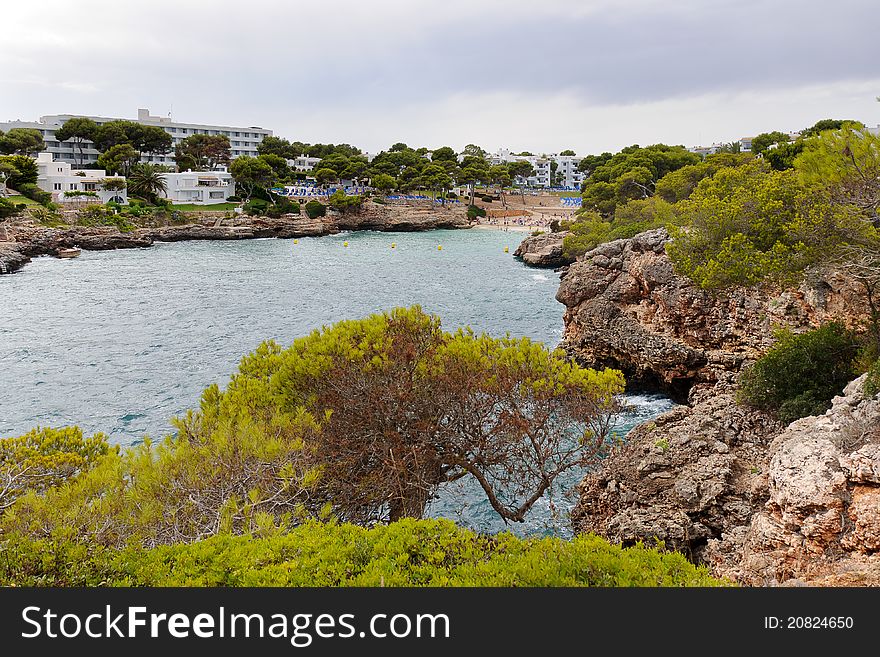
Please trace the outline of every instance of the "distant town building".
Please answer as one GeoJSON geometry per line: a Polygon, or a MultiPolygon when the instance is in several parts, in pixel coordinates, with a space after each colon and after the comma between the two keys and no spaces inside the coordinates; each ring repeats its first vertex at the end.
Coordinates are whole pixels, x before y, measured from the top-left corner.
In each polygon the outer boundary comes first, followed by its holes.
{"type": "Polygon", "coordinates": [[[708,155],[714,154],[719,152],[723,147],[724,149],[724,144],[720,143],[715,143],[710,146],[694,146],[687,149],[690,153],[695,153],[704,157],[708,155]]]}
{"type": "Polygon", "coordinates": [[[234,194],[235,187],[232,175],[226,171],[190,171],[178,173],[162,173],[166,183],[166,191],[162,196],[174,203],[209,205],[227,202],[228,198],[234,194]]]}
{"type": "Polygon", "coordinates": [[[296,158],[285,160],[290,168],[302,172],[307,172],[312,171],[321,160],[323,158],[312,157],[301,155],[296,158]]]}
{"type": "MultiPolygon", "coordinates": [[[[148,109],[139,109],[136,122],[141,124],[161,127],[172,136],[173,142],[172,151],[165,155],[144,156],[143,161],[170,166],[175,166],[173,148],[185,138],[195,134],[226,135],[230,140],[232,158],[244,155],[257,156],[257,145],[267,136],[272,136],[272,131],[257,127],[237,127],[190,123],[175,122],[170,118],[151,115],[148,109]]],[[[55,138],[55,133],[68,119],[83,115],[66,114],[41,116],[38,122],[12,121],[0,123],[0,130],[7,131],[13,128],[31,128],[40,131],[43,136],[48,151],[58,161],[77,163],[79,154],[72,141],[60,142],[55,138]]],[[[83,153],[83,165],[96,163],[99,154],[91,142],[85,142],[83,153]]],[[[118,118],[89,116],[99,125],[116,120],[132,120],[118,118]]]]}
{"type": "Polygon", "coordinates": [[[125,181],[125,177],[108,175],[104,170],[96,169],[77,170],[72,168],[70,163],[53,159],[52,153],[42,152],[37,155],[38,176],[37,184],[42,190],[51,193],[53,202],[66,202],[93,199],[102,203],[112,202],[128,204],[127,189],[116,190],[104,189],[102,184],[108,179],[125,181]]]}
{"type": "Polygon", "coordinates": [[[537,156],[533,155],[527,156],[512,154],[508,149],[502,149],[488,157],[490,165],[494,165],[524,160],[529,162],[535,170],[535,175],[524,181],[519,179],[515,183],[520,184],[526,184],[531,187],[551,188],[552,164],[556,164],[557,183],[555,187],[571,189],[578,189],[583,182],[584,174],[577,169],[582,158],[576,156],[552,154],[537,156]]]}

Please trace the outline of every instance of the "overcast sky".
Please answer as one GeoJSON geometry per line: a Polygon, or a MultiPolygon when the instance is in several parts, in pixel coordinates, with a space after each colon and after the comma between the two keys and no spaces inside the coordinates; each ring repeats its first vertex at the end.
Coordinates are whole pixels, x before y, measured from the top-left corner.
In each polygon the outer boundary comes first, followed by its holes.
{"type": "Polygon", "coordinates": [[[286,138],[310,142],[348,142],[374,152],[398,141],[431,147],[477,143],[490,150],[500,147],[546,153],[571,148],[582,154],[613,150],[634,143],[708,144],[775,129],[795,131],[823,118],[853,118],[874,126],[880,122],[880,41],[878,0],[365,0],[209,0],[150,0],[146,2],[45,0],[38,2],[4,2],[0,15],[0,120],[34,120],[43,114],[76,113],[134,118],[140,106],[179,121],[265,127],[286,138]]]}

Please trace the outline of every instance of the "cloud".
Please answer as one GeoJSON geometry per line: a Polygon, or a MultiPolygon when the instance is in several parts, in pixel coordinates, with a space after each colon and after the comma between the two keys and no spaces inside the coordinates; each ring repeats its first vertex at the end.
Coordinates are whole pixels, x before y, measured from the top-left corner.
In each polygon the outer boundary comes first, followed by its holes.
{"type": "Polygon", "coordinates": [[[572,143],[627,143],[648,132],[656,142],[673,135],[710,141],[760,124],[801,123],[799,116],[843,114],[870,121],[880,107],[866,102],[877,95],[876,44],[872,0],[837,0],[832,10],[817,0],[541,0],[376,0],[329,0],[307,3],[154,0],[149,4],[83,0],[76,3],[48,0],[38,4],[17,3],[4,9],[4,23],[13,26],[0,44],[1,77],[7,92],[0,100],[0,119],[66,112],[132,116],[139,106],[164,115],[172,108],[181,120],[264,126],[291,138],[328,141],[341,139],[373,148],[393,143],[402,132],[413,142],[499,141],[517,147],[551,150],[572,143]],[[866,97],[846,94],[847,105],[821,88],[863,89],[866,97]],[[762,101],[771,96],[779,101],[771,107],[762,101]],[[682,114],[691,123],[678,128],[682,114]],[[600,122],[602,130],[584,128],[600,122]]]}

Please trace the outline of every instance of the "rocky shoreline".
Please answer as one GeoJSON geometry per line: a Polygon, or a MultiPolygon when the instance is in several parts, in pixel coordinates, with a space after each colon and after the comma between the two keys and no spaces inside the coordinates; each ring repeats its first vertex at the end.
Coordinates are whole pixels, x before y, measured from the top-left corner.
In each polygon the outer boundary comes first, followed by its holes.
{"type": "Polygon", "coordinates": [[[624,545],[660,542],[711,568],[713,573],[750,585],[800,584],[880,584],[880,399],[864,394],[864,377],[850,384],[825,415],[803,418],[786,427],[766,414],[737,403],[737,374],[772,345],[774,327],[785,326],[799,332],[835,318],[856,325],[867,307],[859,288],[841,275],[811,276],[801,287],[790,289],[741,289],[713,294],[676,275],[664,249],[669,235],[659,230],[599,246],[563,271],[557,299],[566,305],[563,347],[582,364],[623,368],[632,382],[662,387],[685,404],[637,428],[579,485],[579,500],[571,518],[577,532],[592,532],[624,545]]]}
{"type": "Polygon", "coordinates": [[[513,255],[521,260],[527,265],[534,267],[557,269],[573,263],[574,259],[563,254],[563,242],[566,232],[552,232],[526,237],[517,248],[513,255]]]}
{"type": "Polygon", "coordinates": [[[28,221],[17,223],[6,222],[4,238],[9,241],[0,241],[0,274],[8,274],[19,270],[35,257],[55,254],[59,249],[77,247],[86,250],[104,250],[151,247],[154,242],[169,242],[193,240],[233,240],[263,238],[294,238],[330,235],[343,231],[374,230],[394,232],[408,232],[438,229],[466,229],[472,226],[462,207],[435,208],[423,206],[381,205],[371,203],[359,212],[330,213],[325,217],[313,219],[300,215],[285,215],[277,219],[262,217],[237,217],[233,219],[199,221],[178,225],[138,228],[126,233],[112,227],[91,227],[73,226],[49,228],[28,221]]]}

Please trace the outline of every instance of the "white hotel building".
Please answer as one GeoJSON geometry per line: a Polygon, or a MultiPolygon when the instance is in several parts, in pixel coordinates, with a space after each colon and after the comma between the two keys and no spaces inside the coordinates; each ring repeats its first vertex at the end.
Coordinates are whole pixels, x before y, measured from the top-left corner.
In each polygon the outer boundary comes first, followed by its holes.
{"type": "MultiPolygon", "coordinates": [[[[577,169],[582,158],[575,156],[554,154],[538,156],[527,156],[515,155],[506,149],[502,149],[488,157],[490,165],[501,164],[524,160],[529,162],[535,170],[536,174],[525,181],[529,187],[538,187],[551,188],[552,161],[557,164],[558,186],[571,189],[579,189],[584,179],[584,174],[577,169]]],[[[523,182],[518,179],[517,184],[523,182]]]]}
{"type": "MultiPolygon", "coordinates": [[[[273,135],[272,131],[257,127],[237,127],[175,122],[170,118],[151,115],[148,109],[139,109],[136,122],[141,124],[160,127],[171,135],[173,142],[171,151],[164,155],[155,155],[149,158],[144,157],[143,161],[175,167],[173,148],[185,138],[194,134],[225,135],[230,139],[232,158],[242,155],[256,156],[258,144],[267,136],[273,135]]],[[[72,141],[60,142],[55,138],[55,131],[69,119],[80,115],[60,114],[41,116],[38,122],[12,121],[0,124],[0,130],[5,132],[14,128],[32,128],[41,132],[47,147],[47,152],[51,153],[56,161],[62,161],[74,164],[78,163],[79,152],[72,141]]],[[[83,165],[96,163],[99,154],[90,142],[85,142],[83,152],[83,165]]],[[[116,120],[131,120],[118,118],[89,116],[99,125],[116,120]]]]}
{"type": "Polygon", "coordinates": [[[72,169],[71,164],[67,162],[53,160],[52,155],[46,152],[42,152],[37,155],[38,178],[37,184],[42,190],[51,193],[53,202],[65,202],[82,200],[90,197],[102,203],[113,201],[122,204],[127,204],[127,190],[106,190],[101,186],[106,179],[118,179],[125,181],[123,176],[108,176],[104,170],[96,169],[80,170],[72,169]]]}

